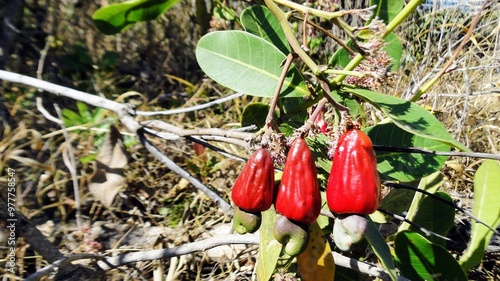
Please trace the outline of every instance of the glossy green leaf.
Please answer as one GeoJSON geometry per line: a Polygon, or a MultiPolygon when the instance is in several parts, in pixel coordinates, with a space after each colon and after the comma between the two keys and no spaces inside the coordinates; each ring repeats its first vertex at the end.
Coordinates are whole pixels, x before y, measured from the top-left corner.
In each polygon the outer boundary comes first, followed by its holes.
{"type": "MultiPolygon", "coordinates": [[[[416,224],[425,229],[446,237],[448,232],[454,223],[455,213],[455,209],[451,206],[429,196],[425,196],[419,205],[418,210],[412,221],[416,224]]],[[[426,238],[433,243],[444,247],[446,246],[445,239],[432,235],[426,238]]],[[[451,197],[446,193],[442,192],[438,192],[433,194],[447,201],[452,202],[451,197]]],[[[412,226],[410,229],[425,236],[424,232],[412,226]]]]}
{"type": "MultiPolygon", "coordinates": [[[[448,157],[428,154],[400,152],[384,151],[376,151],[377,157],[377,167],[382,180],[397,180],[405,182],[413,181],[429,175],[440,169],[448,157]]],[[[444,143],[429,138],[425,138],[402,129],[392,122],[390,123],[380,124],[365,129],[364,132],[368,134],[374,145],[389,146],[405,148],[415,147],[435,151],[450,151],[450,146],[444,143]]]]}
{"type": "Polygon", "coordinates": [[[130,0],[121,3],[117,3],[106,6],[99,9],[93,14],[92,18],[96,27],[104,34],[108,35],[115,34],[120,32],[130,25],[139,22],[153,20],[165,12],[180,0],[130,0]]]}
{"type": "Polygon", "coordinates": [[[290,53],[291,49],[289,44],[277,18],[273,15],[267,7],[258,5],[247,8],[243,11],[241,15],[241,23],[246,31],[258,36],[268,41],[274,45],[284,54],[290,53]]]}
{"type": "Polygon", "coordinates": [[[438,141],[458,148],[465,151],[469,151],[469,149],[453,138],[448,132],[442,123],[431,113],[422,107],[416,104],[400,98],[363,89],[346,88],[342,89],[357,96],[370,103],[385,113],[397,126],[406,131],[424,138],[438,141]]]}
{"type": "Polygon", "coordinates": [[[426,280],[444,280],[466,281],[467,277],[454,257],[444,248],[438,245],[432,243],[419,234],[415,232],[404,231],[397,234],[395,241],[395,245],[396,261],[403,276],[413,281],[426,280]]]}
{"type": "Polygon", "coordinates": [[[265,126],[266,118],[270,108],[270,106],[266,104],[262,103],[253,103],[249,104],[244,108],[241,119],[241,124],[243,128],[248,126],[255,125],[260,129],[265,126]]]}
{"type": "MultiPolygon", "coordinates": [[[[421,179],[418,185],[418,189],[426,191],[430,193],[436,193],[441,186],[443,179],[443,177],[440,171],[438,171],[421,179]]],[[[406,218],[411,221],[412,221],[417,212],[421,202],[424,197],[424,193],[411,191],[414,194],[409,208],[407,212],[406,218]]],[[[410,229],[410,225],[404,222],[398,229],[398,232],[410,229]]],[[[397,213],[402,213],[400,212],[394,212],[397,213]]],[[[383,201],[384,203],[385,197],[383,201]]]]}
{"type": "Polygon", "coordinates": [[[374,12],[374,16],[376,16],[387,24],[388,23],[401,11],[406,1],[402,0],[370,0],[370,6],[376,5],[376,8],[374,12]]]}
{"type": "MultiPolygon", "coordinates": [[[[500,165],[498,161],[490,160],[485,160],[477,170],[474,177],[474,204],[472,210],[473,214],[488,225],[496,229],[500,223],[500,200],[497,198],[500,193],[500,165]]],[[[473,220],[472,221],[472,228],[471,241],[467,249],[460,259],[460,263],[463,269],[467,271],[481,262],[484,255],[485,250],[493,234],[491,230],[473,220]]]]}
{"type": "Polygon", "coordinates": [[[403,46],[400,39],[393,33],[390,33],[384,40],[386,44],[385,48],[384,49],[392,60],[391,61],[392,65],[391,70],[396,72],[399,68],[401,63],[401,59],[403,54],[403,46]]]}
{"type": "MultiPolygon", "coordinates": [[[[273,45],[267,41],[255,35],[241,31],[216,31],[208,34],[202,37],[199,42],[196,49],[196,57],[199,64],[203,71],[210,77],[220,84],[236,91],[245,93],[253,96],[266,97],[273,97],[281,75],[283,68],[280,66],[285,59],[285,55],[273,45]]],[[[308,96],[309,92],[306,88],[304,81],[300,73],[296,68],[292,67],[288,72],[280,94],[281,97],[293,97],[308,96]]]]}
{"type": "Polygon", "coordinates": [[[260,243],[257,263],[256,268],[257,276],[258,280],[267,281],[271,279],[276,268],[282,249],[282,244],[275,240],[274,235],[274,226],[276,219],[276,212],[272,206],[270,209],[262,213],[262,224],[260,228],[260,243]]]}
{"type": "Polygon", "coordinates": [[[368,216],[366,216],[367,220],[367,225],[366,230],[364,235],[371,247],[373,251],[376,255],[380,261],[382,265],[387,272],[391,278],[391,280],[396,281],[398,278],[395,265],[389,247],[383,237],[378,228],[368,216]]]}
{"type": "Polygon", "coordinates": [[[311,137],[306,138],[307,143],[310,148],[313,155],[316,160],[317,165],[322,168],[322,172],[320,169],[319,173],[324,174],[329,174],[331,170],[332,165],[332,161],[329,159],[327,154],[329,146],[331,145],[329,139],[326,135],[322,134],[318,134],[317,136],[311,137]]]}

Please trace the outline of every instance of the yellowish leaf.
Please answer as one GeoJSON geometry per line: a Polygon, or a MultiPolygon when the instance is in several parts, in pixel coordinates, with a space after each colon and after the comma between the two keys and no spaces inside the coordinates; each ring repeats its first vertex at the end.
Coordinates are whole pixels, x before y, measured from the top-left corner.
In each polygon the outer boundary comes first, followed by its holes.
{"type": "Polygon", "coordinates": [[[329,245],[325,238],[323,233],[318,224],[315,222],[310,225],[310,238],[306,250],[297,257],[298,271],[302,281],[315,281],[319,280],[326,281],[333,281],[335,273],[335,265],[333,256],[329,245]]]}

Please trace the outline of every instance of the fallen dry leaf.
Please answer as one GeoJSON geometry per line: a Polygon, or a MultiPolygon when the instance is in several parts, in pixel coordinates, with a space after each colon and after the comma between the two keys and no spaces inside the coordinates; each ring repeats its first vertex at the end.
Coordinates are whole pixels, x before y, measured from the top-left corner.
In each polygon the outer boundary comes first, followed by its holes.
{"type": "Polygon", "coordinates": [[[128,163],[127,153],[120,133],[114,126],[111,126],[110,130],[107,134],[104,142],[100,150],[96,159],[94,172],[91,176],[89,184],[89,189],[95,199],[101,201],[106,208],[110,207],[117,193],[122,189],[125,184],[125,179],[123,171],[124,168],[128,163]]]}

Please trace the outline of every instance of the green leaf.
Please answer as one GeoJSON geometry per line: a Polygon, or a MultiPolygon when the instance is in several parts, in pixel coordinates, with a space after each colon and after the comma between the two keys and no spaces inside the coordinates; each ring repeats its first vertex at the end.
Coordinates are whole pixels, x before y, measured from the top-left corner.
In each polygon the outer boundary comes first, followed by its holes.
{"type": "Polygon", "coordinates": [[[64,122],[66,126],[71,126],[83,124],[84,122],[79,114],[69,109],[63,109],[62,112],[61,112],[64,118],[64,122]]]}
{"type": "MultiPolygon", "coordinates": [[[[419,205],[418,210],[412,221],[416,224],[425,229],[441,235],[447,236],[449,229],[454,225],[455,209],[451,206],[426,195],[419,205]]],[[[446,245],[445,240],[439,237],[433,235],[427,238],[431,241],[429,242],[445,247],[446,245]]],[[[446,193],[442,192],[438,192],[433,194],[447,201],[452,202],[451,197],[446,193]]],[[[410,229],[423,235],[425,235],[423,232],[414,227],[410,227],[410,229]]]]}
{"type": "Polygon", "coordinates": [[[396,214],[400,214],[407,211],[410,205],[411,205],[412,199],[415,193],[414,191],[402,188],[392,189],[387,195],[383,197],[381,204],[381,209],[383,209],[396,214]]]}
{"type": "MultiPolygon", "coordinates": [[[[443,178],[440,171],[438,171],[421,179],[418,185],[418,189],[426,191],[430,193],[435,193],[440,188],[442,184],[443,178]]],[[[414,192],[414,195],[406,216],[408,220],[412,221],[417,212],[422,200],[423,200],[424,194],[420,192],[414,192]]],[[[404,222],[398,229],[398,232],[409,229],[410,225],[404,222]]],[[[396,213],[403,213],[402,212],[393,212],[396,213]]]]}
{"type": "Polygon", "coordinates": [[[272,206],[270,209],[262,213],[262,224],[260,228],[260,243],[257,263],[256,265],[257,279],[263,281],[268,281],[272,276],[276,268],[281,252],[282,248],[282,244],[275,240],[274,235],[274,226],[276,219],[276,212],[272,206]]]}
{"type": "MultiPolygon", "coordinates": [[[[384,151],[376,151],[377,157],[377,167],[382,180],[397,180],[405,182],[413,181],[429,175],[440,169],[448,157],[428,154],[400,152],[384,151]]],[[[434,151],[449,151],[450,147],[448,144],[420,136],[402,129],[393,123],[385,123],[364,129],[364,132],[368,134],[374,145],[389,146],[405,148],[416,147],[434,151]]]]}
{"type": "Polygon", "coordinates": [[[368,216],[366,216],[367,222],[367,226],[364,235],[371,247],[373,251],[379,259],[382,265],[387,272],[391,278],[391,280],[396,281],[398,278],[396,270],[392,256],[389,248],[382,235],[375,224],[373,222],[368,216]]]}
{"type": "Polygon", "coordinates": [[[391,70],[396,72],[399,68],[401,63],[401,59],[403,52],[403,48],[402,44],[400,40],[394,33],[390,33],[384,40],[387,44],[384,48],[384,49],[392,60],[392,65],[391,70]]]}
{"type": "Polygon", "coordinates": [[[433,244],[418,233],[405,231],[397,234],[395,241],[395,245],[396,261],[403,276],[413,281],[424,280],[447,280],[466,281],[467,277],[454,257],[444,248],[438,245],[433,244]]]}
{"type": "MultiPolygon", "coordinates": [[[[196,57],[199,64],[203,71],[210,77],[220,84],[236,91],[245,93],[253,96],[266,97],[273,97],[276,88],[283,69],[280,65],[285,59],[285,55],[273,45],[267,41],[257,36],[241,31],[217,31],[205,35],[199,40],[196,50],[196,57]]],[[[293,97],[308,96],[309,92],[306,88],[304,81],[300,73],[295,67],[291,67],[284,82],[280,95],[282,97],[293,97]]]]}
{"type": "Polygon", "coordinates": [[[397,126],[406,131],[422,137],[424,138],[431,139],[456,147],[464,151],[469,151],[469,149],[457,141],[449,134],[444,126],[437,118],[424,108],[416,104],[400,98],[363,89],[343,88],[344,91],[351,93],[372,104],[386,114],[397,126]]]}
{"type": "Polygon", "coordinates": [[[153,20],[165,12],[180,0],[130,0],[121,3],[117,3],[106,6],[99,9],[93,14],[92,18],[96,27],[97,27],[100,32],[107,35],[115,34],[120,32],[130,25],[139,22],[153,20]]]}
{"type": "Polygon", "coordinates": [[[329,138],[323,134],[318,134],[313,137],[306,138],[307,143],[310,148],[313,155],[316,160],[316,164],[320,166],[324,172],[324,173],[320,171],[320,173],[325,174],[329,174],[331,170],[332,165],[332,161],[328,158],[327,151],[329,146],[331,146],[329,138]]]}
{"type": "Polygon", "coordinates": [[[370,2],[370,6],[376,5],[377,6],[375,10],[374,15],[383,20],[385,24],[389,23],[391,20],[395,18],[397,14],[401,11],[405,3],[404,0],[371,0],[370,2]]]}
{"type": "Polygon", "coordinates": [[[269,105],[262,103],[253,103],[249,104],[244,108],[241,119],[241,126],[244,127],[255,125],[260,129],[264,127],[265,125],[267,115],[270,109],[269,105]]]}
{"type": "MultiPolygon", "coordinates": [[[[500,165],[498,161],[490,160],[485,160],[477,170],[474,177],[474,204],[471,212],[478,218],[496,230],[500,222],[500,200],[497,199],[500,192],[500,165]]],[[[472,232],[470,245],[462,256],[459,261],[462,268],[466,271],[479,264],[483,257],[486,248],[493,234],[489,229],[473,220],[472,221],[472,232]]]]}
{"type": "Polygon", "coordinates": [[[244,10],[241,15],[241,23],[247,32],[251,33],[260,37],[268,41],[278,48],[284,55],[290,53],[291,49],[289,44],[277,18],[273,15],[267,7],[258,5],[250,7],[244,10]]]}

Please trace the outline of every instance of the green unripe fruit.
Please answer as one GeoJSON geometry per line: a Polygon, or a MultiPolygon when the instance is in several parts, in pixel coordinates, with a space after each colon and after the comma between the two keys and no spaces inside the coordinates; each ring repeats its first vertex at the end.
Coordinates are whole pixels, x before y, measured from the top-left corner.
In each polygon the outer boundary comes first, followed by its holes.
{"type": "Polygon", "coordinates": [[[237,233],[241,234],[252,233],[258,230],[261,224],[261,213],[259,212],[254,213],[243,210],[239,208],[235,208],[235,211],[233,217],[233,227],[237,233]]]}
{"type": "Polygon", "coordinates": [[[285,253],[293,257],[298,255],[306,249],[309,238],[309,230],[308,225],[292,221],[288,219],[284,216],[279,215],[276,221],[274,229],[274,235],[276,240],[284,246],[285,253]]]}
{"type": "Polygon", "coordinates": [[[360,241],[363,237],[367,225],[367,221],[365,217],[360,215],[350,215],[346,216],[341,216],[336,219],[334,224],[333,231],[333,238],[336,245],[341,251],[349,251],[352,245],[360,241]]]}

